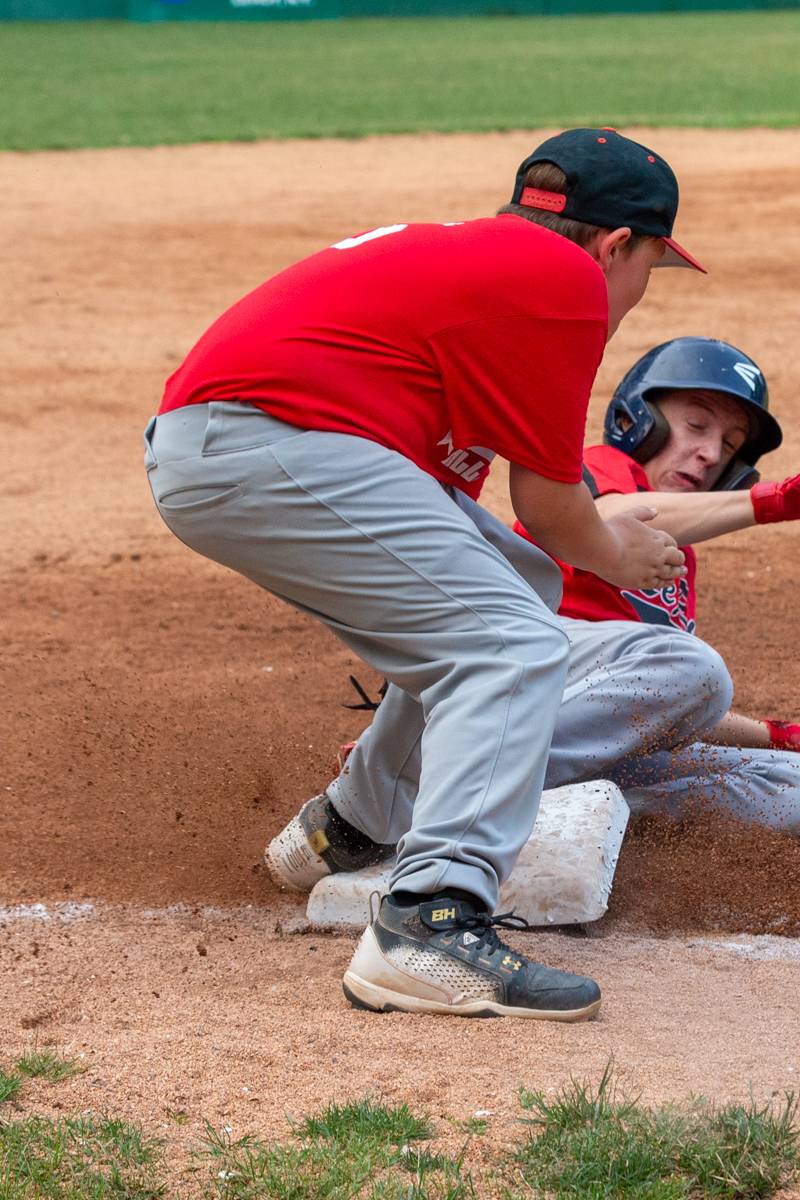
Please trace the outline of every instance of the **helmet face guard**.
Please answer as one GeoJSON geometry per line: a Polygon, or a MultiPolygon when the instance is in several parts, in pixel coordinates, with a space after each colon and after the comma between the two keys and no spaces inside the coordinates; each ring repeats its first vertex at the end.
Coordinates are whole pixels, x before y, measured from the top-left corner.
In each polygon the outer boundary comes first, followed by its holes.
{"type": "Polygon", "coordinates": [[[778,423],[768,410],[768,388],[760,369],[754,361],[730,344],[712,339],[684,337],[657,346],[637,361],[620,382],[607,409],[604,425],[604,442],[622,451],[641,464],[648,462],[665,446],[670,435],[670,426],[653,399],[653,393],[664,391],[695,390],[718,391],[740,402],[751,422],[751,436],[721,475],[711,490],[736,490],[751,487],[760,477],[755,465],[761,455],[778,447],[782,440],[782,432],[778,423]]]}

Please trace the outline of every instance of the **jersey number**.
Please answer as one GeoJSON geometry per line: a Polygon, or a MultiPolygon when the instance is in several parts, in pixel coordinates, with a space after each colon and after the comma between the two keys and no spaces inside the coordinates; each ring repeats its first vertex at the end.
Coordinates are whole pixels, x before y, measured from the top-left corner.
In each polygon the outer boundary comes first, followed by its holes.
{"type": "Polygon", "coordinates": [[[357,236],[346,238],[332,245],[332,249],[343,250],[350,249],[361,245],[372,240],[386,236],[403,230],[407,228],[407,224],[398,224],[389,226],[380,227],[357,236]]]}

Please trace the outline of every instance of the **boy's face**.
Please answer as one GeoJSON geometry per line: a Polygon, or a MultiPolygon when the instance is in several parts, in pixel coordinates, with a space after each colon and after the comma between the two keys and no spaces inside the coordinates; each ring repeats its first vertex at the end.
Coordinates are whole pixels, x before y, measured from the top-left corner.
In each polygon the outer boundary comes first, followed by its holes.
{"type": "Polygon", "coordinates": [[[658,238],[648,238],[629,252],[625,245],[620,246],[610,260],[605,270],[608,293],[609,310],[608,341],[613,336],[625,315],[633,309],[644,296],[650,277],[650,271],[665,254],[665,244],[658,238]]]}
{"type": "Polygon", "coordinates": [[[667,392],[656,403],[670,426],[670,435],[664,447],[643,466],[648,480],[655,491],[670,492],[699,492],[711,489],[722,473],[750,436],[749,420],[743,407],[732,397],[715,391],[686,389],[667,392]]]}

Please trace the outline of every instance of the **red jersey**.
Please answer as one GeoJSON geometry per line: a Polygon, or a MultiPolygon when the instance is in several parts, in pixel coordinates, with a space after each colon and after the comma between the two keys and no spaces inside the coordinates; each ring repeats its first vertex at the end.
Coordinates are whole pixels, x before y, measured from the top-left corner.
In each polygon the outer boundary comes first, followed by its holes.
{"type": "MultiPolygon", "coordinates": [[[[686,559],[687,575],[660,589],[629,590],[619,589],[592,573],[559,562],[563,576],[564,590],[560,613],[564,616],[593,621],[625,619],[663,625],[694,633],[696,626],[696,555],[691,547],[682,547],[686,559]]],[[[594,494],[598,496],[612,493],[629,494],[653,491],[642,467],[622,451],[606,445],[596,445],[585,449],[584,462],[595,485],[594,494]]],[[[525,536],[529,536],[518,521],[514,529],[525,536]]]]}
{"type": "Polygon", "coordinates": [[[167,383],[160,412],[211,400],[243,400],[296,427],[364,436],[404,455],[437,479],[477,496],[495,453],[551,479],[575,484],[581,477],[581,457],[588,397],[606,343],[607,291],[602,270],[586,252],[563,237],[514,215],[443,225],[394,225],[348,238],[283,271],[240,300],[210,327],[167,383]]]}

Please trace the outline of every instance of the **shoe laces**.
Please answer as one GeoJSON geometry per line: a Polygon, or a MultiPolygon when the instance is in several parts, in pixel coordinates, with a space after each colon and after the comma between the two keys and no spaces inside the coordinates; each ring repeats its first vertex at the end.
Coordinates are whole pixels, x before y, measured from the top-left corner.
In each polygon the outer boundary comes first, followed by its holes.
{"type": "Polygon", "coordinates": [[[496,932],[496,928],[521,931],[526,931],[535,928],[521,916],[512,911],[511,912],[492,915],[485,913],[477,913],[471,916],[463,916],[458,923],[458,928],[477,934],[478,940],[477,948],[487,950],[491,953],[499,951],[507,952],[509,948],[501,939],[496,932]]]}

